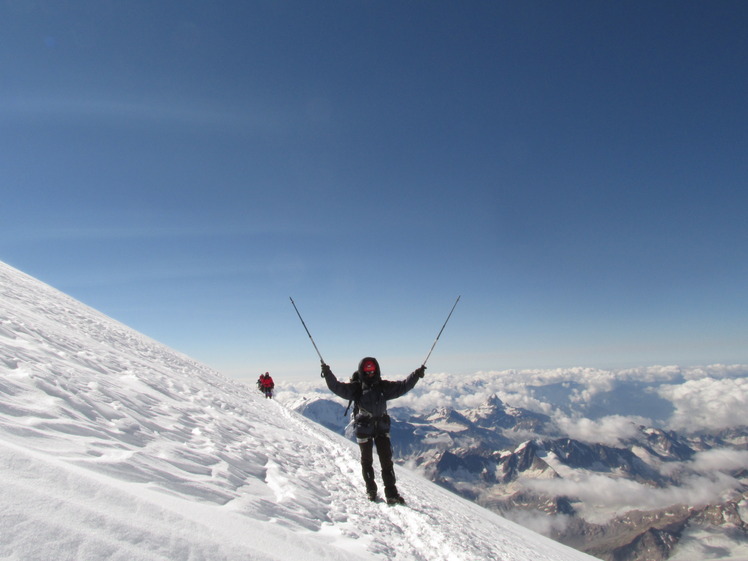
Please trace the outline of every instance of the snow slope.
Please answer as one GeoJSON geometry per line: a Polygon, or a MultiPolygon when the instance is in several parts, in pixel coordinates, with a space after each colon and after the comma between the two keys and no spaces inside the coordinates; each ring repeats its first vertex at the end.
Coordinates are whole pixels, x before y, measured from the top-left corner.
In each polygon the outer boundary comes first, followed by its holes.
{"type": "Polygon", "coordinates": [[[438,560],[569,561],[592,559],[482,509],[399,467],[400,490],[409,502],[407,508],[368,503],[363,494],[356,445],[265,398],[253,388],[241,385],[89,308],[50,287],[0,262],[0,476],[4,493],[0,506],[0,558],[8,560],[246,561],[251,560],[438,560]]]}

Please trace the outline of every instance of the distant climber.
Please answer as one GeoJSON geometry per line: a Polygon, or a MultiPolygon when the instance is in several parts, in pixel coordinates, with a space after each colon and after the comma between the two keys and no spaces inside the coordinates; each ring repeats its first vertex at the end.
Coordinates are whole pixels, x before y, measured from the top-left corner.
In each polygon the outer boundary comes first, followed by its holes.
{"type": "Polygon", "coordinates": [[[273,395],[274,381],[267,371],[265,374],[260,376],[257,382],[258,389],[264,394],[266,398],[272,399],[273,395]]]}
{"type": "Polygon", "coordinates": [[[322,363],[322,374],[329,389],[339,396],[354,403],[353,415],[357,441],[360,447],[362,472],[369,500],[377,501],[377,487],[373,465],[373,448],[375,444],[379,458],[386,500],[391,505],[406,503],[398,492],[392,457],[392,450],[390,438],[390,418],[387,413],[387,401],[401,396],[411,390],[425,373],[426,367],[421,365],[404,380],[395,382],[381,379],[380,365],[374,357],[366,357],[360,361],[358,369],[353,375],[348,383],[338,381],[327,364],[322,363]]]}

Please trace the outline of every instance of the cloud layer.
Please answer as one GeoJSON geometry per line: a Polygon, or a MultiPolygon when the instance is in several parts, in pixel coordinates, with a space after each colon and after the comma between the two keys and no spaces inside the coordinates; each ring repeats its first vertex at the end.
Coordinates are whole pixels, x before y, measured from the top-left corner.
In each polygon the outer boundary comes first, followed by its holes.
{"type": "Polygon", "coordinates": [[[655,488],[632,480],[616,478],[594,473],[582,472],[573,479],[569,478],[548,480],[544,479],[524,480],[524,486],[533,491],[554,496],[564,496],[582,501],[580,514],[589,521],[601,523],[616,515],[620,515],[631,510],[657,510],[680,504],[698,507],[721,502],[730,498],[741,484],[732,477],[719,471],[708,476],[694,476],[685,480],[684,485],[655,488]]]}
{"type": "MultiPolygon", "coordinates": [[[[471,376],[458,376],[445,373],[427,375],[413,391],[400,398],[390,406],[407,407],[419,413],[427,413],[438,407],[461,409],[478,407],[494,394],[508,404],[551,416],[559,431],[573,438],[587,442],[613,445],[634,435],[640,425],[680,431],[719,430],[746,425],[745,412],[748,408],[748,365],[711,365],[698,367],[654,366],[634,369],[608,370],[584,368],[479,372],[471,376]]],[[[295,384],[279,384],[280,396],[286,391],[293,393],[317,393],[335,399],[320,382],[295,384]]]]}

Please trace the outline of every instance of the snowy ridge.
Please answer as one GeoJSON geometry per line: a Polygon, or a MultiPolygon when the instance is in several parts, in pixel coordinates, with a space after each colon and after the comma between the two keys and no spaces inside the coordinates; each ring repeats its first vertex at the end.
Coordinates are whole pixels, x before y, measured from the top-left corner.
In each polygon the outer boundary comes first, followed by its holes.
{"type": "Polygon", "coordinates": [[[12,560],[230,560],[343,559],[557,561],[591,559],[476,506],[401,468],[396,469],[407,508],[367,502],[363,493],[356,445],[262,396],[256,390],[226,378],[204,366],[157,343],[0,262],[0,475],[4,484],[0,521],[0,558],[12,560]]]}

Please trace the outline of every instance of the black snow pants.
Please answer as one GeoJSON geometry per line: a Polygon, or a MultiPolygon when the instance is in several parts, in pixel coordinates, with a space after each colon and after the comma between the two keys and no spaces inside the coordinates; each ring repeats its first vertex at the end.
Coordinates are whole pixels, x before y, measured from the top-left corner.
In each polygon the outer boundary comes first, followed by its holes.
{"type": "Polygon", "coordinates": [[[396,480],[392,457],[392,449],[389,434],[381,434],[359,443],[361,454],[361,461],[363,477],[366,485],[367,492],[376,492],[377,490],[373,465],[373,448],[375,444],[379,458],[382,478],[384,484],[385,494],[387,498],[397,497],[398,493],[396,485],[396,480]]]}

